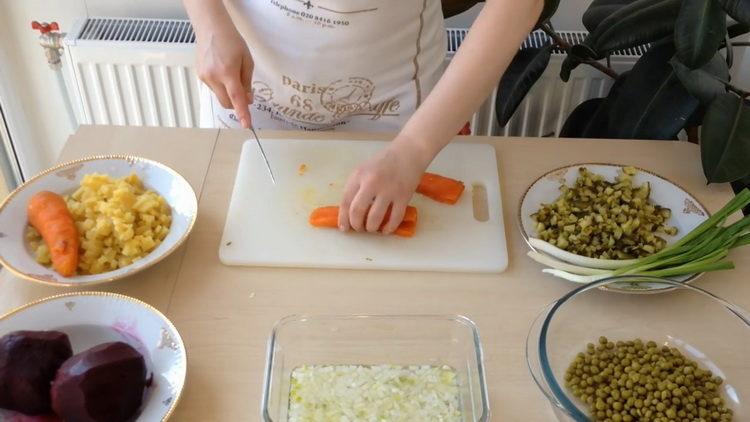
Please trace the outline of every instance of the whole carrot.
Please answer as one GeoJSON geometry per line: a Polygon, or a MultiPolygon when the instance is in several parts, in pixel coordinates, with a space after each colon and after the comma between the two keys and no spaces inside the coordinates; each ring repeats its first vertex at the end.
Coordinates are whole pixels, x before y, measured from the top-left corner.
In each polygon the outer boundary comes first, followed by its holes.
{"type": "Polygon", "coordinates": [[[41,235],[49,249],[53,267],[62,276],[69,277],[75,274],[79,259],[79,236],[72,216],[63,198],[55,193],[41,190],[30,199],[27,209],[29,222],[41,235]]]}

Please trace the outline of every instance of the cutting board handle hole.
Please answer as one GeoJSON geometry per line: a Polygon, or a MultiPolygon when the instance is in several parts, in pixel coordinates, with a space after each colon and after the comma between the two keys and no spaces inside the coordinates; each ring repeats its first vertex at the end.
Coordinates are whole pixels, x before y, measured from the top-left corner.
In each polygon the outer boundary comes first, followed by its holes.
{"type": "Polygon", "coordinates": [[[487,190],[485,186],[476,182],[472,187],[473,216],[477,221],[481,222],[485,222],[489,220],[489,210],[488,203],[487,190]]]}

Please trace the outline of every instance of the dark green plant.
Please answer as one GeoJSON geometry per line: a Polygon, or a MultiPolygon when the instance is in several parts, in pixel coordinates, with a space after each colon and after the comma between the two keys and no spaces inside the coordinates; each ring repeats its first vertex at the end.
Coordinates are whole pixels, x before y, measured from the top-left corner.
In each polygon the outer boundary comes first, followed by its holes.
{"type": "MultiPolygon", "coordinates": [[[[582,22],[590,34],[580,45],[571,45],[556,33],[549,21],[560,2],[548,0],[539,26],[552,41],[549,46],[520,51],[501,81],[497,101],[497,116],[500,126],[505,126],[523,99],[545,70],[555,47],[567,53],[562,65],[561,78],[567,82],[572,71],[582,64],[592,66],[616,80],[607,97],[585,101],[573,110],[559,136],[584,138],[675,139],[684,128],[689,134],[699,134],[703,169],[709,183],[733,182],[750,185],[750,93],[731,84],[729,69],[733,66],[733,48],[750,44],[731,40],[750,31],[750,0],[594,0],[582,16],[582,22]],[[647,44],[651,46],[630,71],[619,75],[608,64],[612,52],[647,44]]],[[[444,4],[454,4],[453,12],[461,11],[477,2],[444,0],[444,4]]]]}

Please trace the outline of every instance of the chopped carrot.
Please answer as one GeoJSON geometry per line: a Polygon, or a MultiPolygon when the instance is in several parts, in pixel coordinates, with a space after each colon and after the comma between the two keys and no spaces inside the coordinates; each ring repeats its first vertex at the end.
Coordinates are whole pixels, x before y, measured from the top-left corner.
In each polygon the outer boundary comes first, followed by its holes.
{"type": "MultiPolygon", "coordinates": [[[[314,209],[309,218],[309,222],[312,226],[322,228],[338,228],[338,220],[339,206],[328,206],[314,209]]],[[[406,237],[410,237],[415,234],[418,215],[417,208],[408,205],[405,214],[404,219],[394,233],[399,236],[406,237]]],[[[384,217],[384,222],[380,228],[381,231],[390,218],[391,209],[389,208],[384,217]]]]}
{"type": "Polygon", "coordinates": [[[53,267],[61,275],[67,277],[74,275],[79,262],[79,235],[72,216],[65,201],[60,195],[46,191],[42,191],[35,194],[28,203],[27,210],[29,222],[41,235],[49,249],[53,267]]]}
{"type": "Polygon", "coordinates": [[[304,163],[303,163],[299,165],[298,169],[298,173],[301,177],[307,170],[307,165],[304,163]]]}
{"type": "Polygon", "coordinates": [[[416,191],[436,201],[452,205],[457,203],[466,187],[463,182],[432,173],[425,173],[422,177],[416,191]]]}

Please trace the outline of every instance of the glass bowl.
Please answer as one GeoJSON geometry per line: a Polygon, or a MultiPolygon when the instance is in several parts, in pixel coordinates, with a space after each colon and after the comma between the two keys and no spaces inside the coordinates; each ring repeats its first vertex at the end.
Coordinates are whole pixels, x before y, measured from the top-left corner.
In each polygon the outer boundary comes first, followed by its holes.
{"type": "Polygon", "coordinates": [[[679,349],[684,355],[723,379],[720,387],[726,405],[734,411],[734,421],[750,420],[750,364],[746,354],[750,348],[750,314],[736,306],[702,289],[670,280],[646,277],[621,276],[589,284],[572,291],[547,307],[535,320],[528,335],[526,351],[528,367],[536,383],[551,404],[559,421],[589,421],[589,408],[565,388],[564,376],[567,369],[578,353],[585,351],[587,343],[596,343],[601,335],[613,341],[640,339],[679,349]],[[630,296],[614,295],[598,289],[613,283],[639,281],[663,284],[674,289],[671,294],[630,296]]]}
{"type": "Polygon", "coordinates": [[[414,365],[449,366],[456,372],[459,391],[459,405],[463,422],[481,422],[489,420],[489,406],[482,357],[482,351],[477,326],[464,316],[290,316],[279,321],[274,328],[269,340],[261,410],[263,420],[269,422],[286,422],[288,415],[292,372],[298,367],[314,365],[394,365],[403,366],[414,365]]]}

